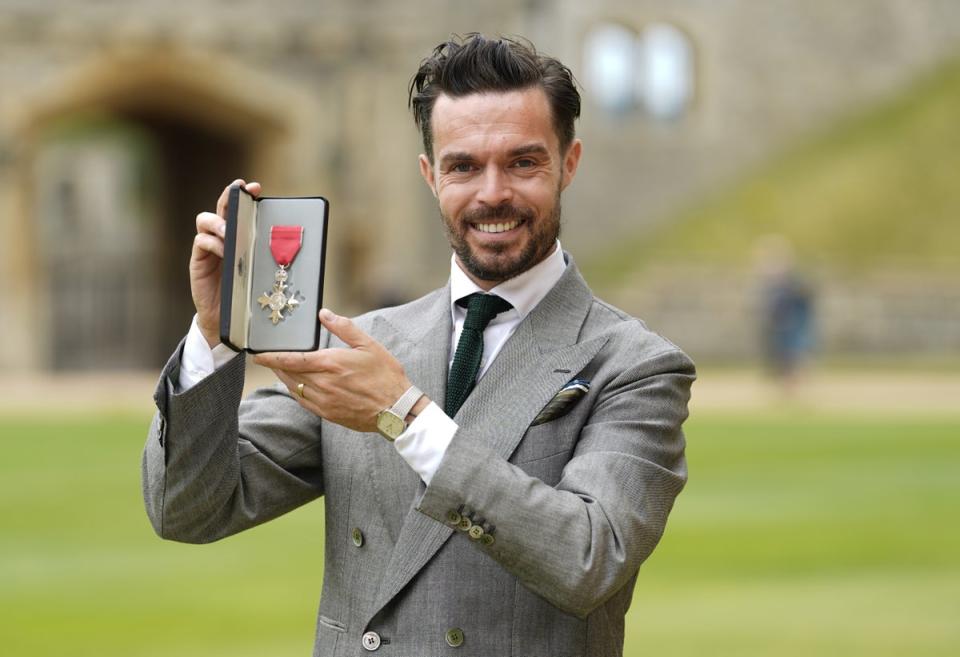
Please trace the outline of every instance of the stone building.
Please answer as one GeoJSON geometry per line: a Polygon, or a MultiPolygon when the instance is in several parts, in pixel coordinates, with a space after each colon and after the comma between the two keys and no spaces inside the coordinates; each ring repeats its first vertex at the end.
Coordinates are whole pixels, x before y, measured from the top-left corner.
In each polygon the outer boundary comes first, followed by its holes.
{"type": "Polygon", "coordinates": [[[366,0],[264,2],[249,0],[150,1],[0,0],[0,280],[4,281],[0,367],[8,370],[155,367],[185,332],[191,313],[186,271],[196,212],[210,208],[223,185],[238,176],[263,181],[268,195],[325,195],[331,202],[326,302],[342,312],[357,312],[385,300],[409,298],[435,286],[444,278],[449,256],[432,200],[415,168],[421,143],[406,108],[406,88],[419,59],[450,33],[521,34],[570,65],[585,89],[584,115],[579,128],[586,145],[580,176],[565,200],[564,244],[579,258],[601,253],[605,245],[652,223],[835,114],[885,96],[954,51],[960,41],[960,4],[949,0],[754,1],[658,0],[490,0],[484,3],[366,0]]]}

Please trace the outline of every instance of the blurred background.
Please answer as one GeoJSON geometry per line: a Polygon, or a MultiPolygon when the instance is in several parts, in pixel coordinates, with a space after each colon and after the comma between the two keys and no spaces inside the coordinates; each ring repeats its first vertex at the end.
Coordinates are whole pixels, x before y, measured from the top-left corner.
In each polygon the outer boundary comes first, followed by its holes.
{"type": "Polygon", "coordinates": [[[415,297],[445,281],[450,257],[433,198],[420,179],[415,159],[423,147],[405,103],[407,87],[420,59],[452,33],[520,34],[570,66],[582,86],[584,155],[577,180],[564,196],[563,242],[598,295],[642,319],[693,355],[700,371],[687,430],[691,475],[660,548],[642,569],[628,623],[627,655],[948,655],[960,653],[960,135],[960,3],[952,0],[629,0],[348,1],[0,0],[0,323],[0,644],[8,655],[309,655],[322,571],[322,505],[314,504],[246,535],[203,548],[164,543],[152,535],[138,494],[138,458],[150,417],[156,373],[188,328],[192,312],[186,268],[197,212],[211,210],[223,186],[237,177],[261,181],[268,195],[324,195],[331,203],[325,303],[347,315],[415,297]]]}

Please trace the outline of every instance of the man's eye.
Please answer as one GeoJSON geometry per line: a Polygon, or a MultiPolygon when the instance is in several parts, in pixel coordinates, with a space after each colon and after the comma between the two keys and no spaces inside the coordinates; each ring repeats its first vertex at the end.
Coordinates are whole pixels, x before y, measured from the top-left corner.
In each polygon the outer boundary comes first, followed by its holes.
{"type": "Polygon", "coordinates": [[[466,173],[471,171],[473,167],[470,163],[462,162],[453,165],[450,170],[453,172],[462,173],[466,173]]]}
{"type": "Polygon", "coordinates": [[[535,166],[535,161],[531,159],[525,158],[516,161],[513,165],[519,168],[527,168],[535,166]]]}

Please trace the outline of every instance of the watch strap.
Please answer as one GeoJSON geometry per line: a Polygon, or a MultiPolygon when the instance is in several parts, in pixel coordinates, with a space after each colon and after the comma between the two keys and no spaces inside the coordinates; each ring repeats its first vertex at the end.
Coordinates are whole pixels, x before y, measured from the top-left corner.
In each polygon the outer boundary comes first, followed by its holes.
{"type": "Polygon", "coordinates": [[[424,394],[415,386],[411,385],[388,411],[395,415],[405,422],[407,416],[411,410],[424,394]]]}

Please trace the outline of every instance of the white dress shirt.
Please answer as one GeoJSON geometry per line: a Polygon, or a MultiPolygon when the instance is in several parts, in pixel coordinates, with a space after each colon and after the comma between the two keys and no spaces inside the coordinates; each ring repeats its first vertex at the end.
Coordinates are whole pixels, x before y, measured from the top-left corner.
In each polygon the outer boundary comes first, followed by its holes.
{"type": "MultiPolygon", "coordinates": [[[[498,285],[489,291],[508,301],[513,307],[495,317],[483,332],[484,348],[478,379],[483,376],[506,342],[523,320],[553,287],[562,275],[566,267],[559,241],[552,254],[527,271],[498,285]]],[[[425,483],[429,484],[458,428],[456,424],[434,400],[429,404],[394,442],[396,450],[418,474],[425,483]]],[[[187,336],[181,361],[180,377],[177,387],[179,392],[184,392],[237,355],[231,349],[221,344],[211,349],[199,329],[195,317],[187,336]]],[[[452,255],[450,283],[451,294],[450,305],[454,329],[448,366],[452,363],[466,316],[466,310],[456,304],[457,300],[476,292],[484,292],[459,267],[456,257],[452,255]]]]}

